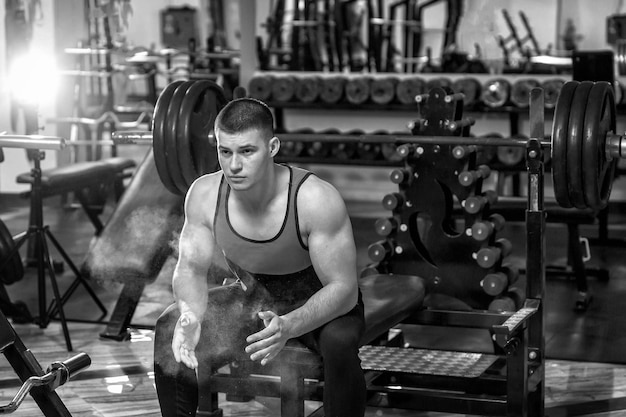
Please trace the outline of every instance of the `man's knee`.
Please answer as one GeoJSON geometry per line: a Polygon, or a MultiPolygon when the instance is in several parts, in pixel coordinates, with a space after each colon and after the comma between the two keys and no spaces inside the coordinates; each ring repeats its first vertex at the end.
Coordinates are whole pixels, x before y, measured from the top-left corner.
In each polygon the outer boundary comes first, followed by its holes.
{"type": "Polygon", "coordinates": [[[321,330],[319,342],[321,354],[325,357],[342,357],[345,355],[351,355],[358,351],[359,345],[359,333],[354,331],[349,331],[346,327],[330,323],[321,330]]]}

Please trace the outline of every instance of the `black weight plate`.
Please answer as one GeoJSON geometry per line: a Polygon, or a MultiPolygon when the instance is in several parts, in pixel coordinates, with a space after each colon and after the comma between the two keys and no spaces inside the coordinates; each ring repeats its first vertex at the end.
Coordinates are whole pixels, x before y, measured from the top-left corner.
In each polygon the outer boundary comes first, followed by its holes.
{"type": "Polygon", "coordinates": [[[582,147],[585,114],[589,93],[594,83],[591,81],[582,81],[575,91],[571,106],[568,127],[569,134],[567,140],[567,175],[568,193],[569,199],[573,206],[580,209],[584,209],[586,205],[584,197],[583,185],[582,162],[582,147]]]}
{"type": "Polygon", "coordinates": [[[153,151],[155,163],[159,177],[166,188],[171,192],[178,193],[177,189],[169,173],[165,150],[165,143],[164,134],[168,121],[166,117],[169,105],[173,94],[177,87],[184,82],[180,81],[175,81],[166,86],[158,98],[155,107],[152,124],[153,138],[153,151]]]}
{"type": "MultiPolygon", "coordinates": [[[[197,106],[201,97],[208,86],[208,81],[203,80],[196,82],[188,88],[182,101],[177,119],[176,140],[178,165],[186,184],[186,190],[200,175],[197,170],[192,151],[191,146],[190,126],[192,114],[197,106]]],[[[208,131],[205,140],[208,140],[208,131]]]]}
{"type": "Polygon", "coordinates": [[[585,201],[588,207],[600,210],[606,206],[611,189],[617,163],[617,159],[607,160],[605,149],[607,132],[615,132],[616,125],[615,104],[613,89],[609,83],[603,82],[596,82],[590,91],[585,115],[583,139],[582,170],[585,201]]]}
{"type": "Polygon", "coordinates": [[[204,97],[199,105],[194,111],[190,124],[191,130],[191,147],[194,158],[196,168],[201,175],[214,172],[220,169],[217,153],[217,145],[214,133],[214,123],[218,113],[226,105],[228,101],[225,96],[224,91],[218,84],[211,82],[211,88],[205,91],[204,97]],[[206,138],[210,139],[208,142],[206,138]]]}
{"type": "Polygon", "coordinates": [[[189,186],[198,176],[217,171],[219,167],[216,144],[213,132],[214,122],[217,115],[227,102],[222,88],[212,81],[204,80],[189,88],[179,114],[178,125],[178,154],[179,162],[189,186]]]}
{"type": "Polygon", "coordinates": [[[183,176],[182,169],[179,164],[178,155],[177,137],[178,121],[179,112],[184,98],[187,91],[194,83],[194,81],[184,81],[175,91],[169,105],[166,117],[168,122],[164,137],[164,142],[167,165],[170,176],[178,192],[176,193],[181,195],[185,193],[188,187],[183,176]]]}
{"type": "Polygon", "coordinates": [[[567,183],[567,146],[568,128],[570,109],[575,90],[576,90],[580,82],[574,81],[569,81],[562,86],[555,108],[552,129],[552,138],[551,155],[553,184],[555,197],[560,206],[567,208],[571,208],[572,204],[569,199],[567,183]]]}

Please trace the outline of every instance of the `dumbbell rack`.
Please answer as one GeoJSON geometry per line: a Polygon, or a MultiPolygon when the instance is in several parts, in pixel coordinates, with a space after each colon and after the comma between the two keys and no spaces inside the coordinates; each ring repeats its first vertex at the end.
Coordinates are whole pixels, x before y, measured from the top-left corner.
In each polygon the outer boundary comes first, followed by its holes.
{"type": "MultiPolygon", "coordinates": [[[[515,282],[504,282],[495,289],[493,278],[500,277],[515,279],[517,274],[502,274],[507,267],[506,258],[511,251],[511,243],[503,238],[498,238],[497,231],[503,227],[504,220],[497,221],[495,215],[488,214],[498,198],[496,191],[482,191],[482,181],[490,175],[488,166],[476,164],[476,147],[443,142],[430,144],[401,144],[397,152],[403,157],[404,167],[391,171],[390,180],[398,186],[398,191],[384,196],[382,204],[392,213],[392,217],[378,219],[376,231],[382,239],[370,245],[368,251],[370,258],[378,264],[373,266],[379,273],[411,274],[423,277],[427,280],[427,294],[444,294],[466,305],[468,309],[500,310],[505,297],[518,301],[509,307],[509,311],[521,308],[524,299],[523,295],[512,296],[524,287],[515,282]],[[463,279],[458,276],[462,269],[463,279]]],[[[472,123],[471,119],[462,119],[462,97],[440,88],[429,91],[428,98],[420,102],[420,120],[414,124],[413,135],[433,136],[450,134],[461,137],[467,136],[472,123]]]]}
{"type": "MultiPolygon", "coordinates": [[[[538,138],[543,138],[544,120],[541,90],[532,90],[530,111],[531,131],[526,147],[528,182],[528,206],[526,212],[526,282],[522,296],[514,306],[503,311],[487,307],[502,296],[490,297],[481,285],[485,276],[502,268],[503,255],[487,268],[481,267],[476,258],[482,247],[493,247],[497,239],[494,230],[487,239],[478,241],[469,236],[472,223],[485,220],[484,205],[474,213],[462,212],[467,224],[461,234],[444,234],[438,239],[446,245],[453,239],[455,261],[448,260],[456,271],[455,277],[447,275],[437,254],[428,244],[438,243],[437,239],[418,242],[428,234],[410,234],[417,226],[412,218],[431,204],[438,212],[451,214],[452,196],[436,197],[437,202],[425,203],[439,184],[448,185],[465,207],[471,197],[484,197],[478,173],[469,184],[461,174],[477,170],[472,156],[476,149],[457,147],[469,130],[452,132],[460,140],[455,144],[447,145],[445,140],[419,145],[399,152],[407,154],[405,172],[419,172],[411,166],[420,163],[419,176],[414,176],[410,182],[391,180],[399,185],[399,192],[390,197],[393,217],[388,224],[396,223],[391,233],[385,230],[387,250],[383,249],[384,259],[364,272],[369,273],[374,268],[381,272],[404,274],[410,273],[425,277],[428,292],[439,292],[457,297],[469,308],[457,309],[434,305],[412,315],[405,323],[412,324],[488,329],[492,336],[496,355],[473,355],[471,359],[476,364],[450,373],[444,369],[452,361],[463,361],[468,354],[429,350],[429,361],[437,365],[434,372],[414,367],[413,354],[423,356],[424,352],[399,350],[395,355],[392,348],[383,347],[381,352],[368,348],[363,350],[364,369],[380,372],[368,384],[368,391],[390,407],[471,414],[521,416],[544,416],[544,323],[543,300],[545,290],[543,184],[543,148],[538,138]],[[440,389],[450,392],[447,396],[440,389]]],[[[447,121],[460,120],[459,108],[445,90],[430,90],[427,106],[422,106],[422,120],[414,133],[432,136],[450,134],[447,121]]],[[[434,229],[437,222],[445,222],[444,214],[432,215],[434,229]]],[[[386,245],[380,242],[372,247],[380,249],[386,245]]]]}

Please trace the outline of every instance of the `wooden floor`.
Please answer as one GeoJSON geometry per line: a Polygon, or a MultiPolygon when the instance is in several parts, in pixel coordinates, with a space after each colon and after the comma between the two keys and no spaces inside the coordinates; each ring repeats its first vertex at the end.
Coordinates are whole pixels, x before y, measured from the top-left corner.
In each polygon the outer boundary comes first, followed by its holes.
{"type": "MultiPolygon", "coordinates": [[[[573,282],[566,279],[548,280],[546,338],[549,358],[546,369],[546,415],[555,417],[581,415],[626,416],[626,411],[605,411],[618,408],[626,409],[626,316],[623,304],[626,288],[624,277],[626,263],[624,247],[617,246],[608,248],[594,248],[594,259],[590,262],[609,268],[611,275],[609,282],[590,281],[594,299],[587,313],[575,313],[572,308],[576,293],[573,282]]],[[[67,353],[60,323],[54,322],[42,329],[33,324],[14,324],[15,331],[45,369],[52,362],[65,359],[77,352],[87,352],[92,360],[92,366],[57,391],[73,416],[159,416],[152,371],[152,331],[135,329],[129,341],[119,342],[98,338],[105,325],[71,322],[69,326],[75,353],[67,353]]],[[[87,249],[94,230],[81,210],[68,208],[63,202],[54,198],[46,201],[45,221],[74,261],[79,263],[87,249]]],[[[151,325],[158,314],[171,300],[166,272],[147,288],[134,316],[138,324],[151,325]]],[[[356,203],[349,206],[353,220],[361,267],[366,262],[365,247],[374,239],[373,224],[376,209],[356,203]]],[[[222,401],[225,416],[279,416],[277,399],[259,398],[245,403],[222,401]]],[[[10,196],[0,196],[0,217],[14,234],[26,229],[28,217],[28,205],[10,196]]],[[[23,300],[33,314],[37,314],[37,290],[35,269],[29,268],[25,279],[7,287],[12,300],[23,300]]],[[[94,303],[81,287],[65,306],[69,317],[85,319],[97,318],[98,313],[94,303]]],[[[3,357],[0,361],[0,402],[7,403],[13,396],[21,383],[3,357]]],[[[550,225],[548,262],[561,262],[563,257],[562,229],[550,225]]],[[[453,416],[449,414],[368,407],[366,416],[453,416]]],[[[116,283],[94,284],[94,288],[102,301],[111,310],[121,290],[116,283]]],[[[469,351],[482,350],[485,341],[479,337],[457,335],[446,342],[457,347],[461,345],[469,351]]],[[[43,415],[32,399],[27,398],[15,415],[20,416],[34,416],[43,415]]],[[[65,289],[74,279],[66,267],[66,272],[59,277],[60,286],[65,289]]],[[[622,221],[615,220],[611,230],[619,237],[626,234],[622,221]]],[[[441,336],[422,333],[415,337],[425,343],[441,336]]],[[[510,229],[511,236],[523,236],[523,230],[510,229]]],[[[321,404],[309,402],[307,409],[312,412],[321,404]]],[[[105,218],[112,210],[112,205],[103,213],[105,218]]],[[[596,232],[592,227],[584,231],[592,234],[596,232]]]]}

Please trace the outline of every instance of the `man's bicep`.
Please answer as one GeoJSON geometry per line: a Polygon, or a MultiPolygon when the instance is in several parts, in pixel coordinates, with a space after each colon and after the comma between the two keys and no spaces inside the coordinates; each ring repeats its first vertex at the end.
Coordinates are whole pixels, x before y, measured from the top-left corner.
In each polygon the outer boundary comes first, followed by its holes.
{"type": "Polygon", "coordinates": [[[214,240],[212,232],[208,227],[200,222],[191,221],[187,219],[182,228],[179,240],[179,263],[181,267],[193,269],[206,269],[210,266],[212,255],[214,248],[214,240]]]}
{"type": "Polygon", "coordinates": [[[309,249],[314,266],[323,282],[340,281],[353,281],[356,277],[356,249],[351,224],[345,209],[340,204],[336,211],[318,221],[318,225],[311,230],[309,238],[309,249]]]}

